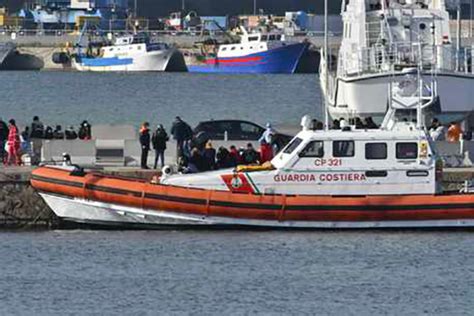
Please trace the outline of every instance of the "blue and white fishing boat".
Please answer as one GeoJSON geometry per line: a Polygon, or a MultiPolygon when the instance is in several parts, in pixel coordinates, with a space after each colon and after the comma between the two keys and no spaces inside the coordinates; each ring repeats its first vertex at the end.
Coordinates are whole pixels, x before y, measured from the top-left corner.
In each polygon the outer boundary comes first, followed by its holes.
{"type": "Polygon", "coordinates": [[[96,71],[100,72],[115,71],[187,71],[186,65],[183,57],[180,51],[174,47],[164,43],[152,43],[148,37],[135,35],[128,35],[115,38],[115,41],[111,44],[102,42],[94,43],[90,43],[85,47],[79,47],[76,53],[72,55],[71,61],[74,68],[79,71],[96,71]]]}
{"type": "Polygon", "coordinates": [[[309,43],[305,42],[301,43],[291,43],[286,41],[284,35],[276,33],[249,33],[242,27],[239,43],[223,44],[214,46],[203,53],[198,59],[196,65],[188,67],[190,72],[213,73],[274,73],[291,74],[295,72],[302,56],[309,49],[309,43]]]}

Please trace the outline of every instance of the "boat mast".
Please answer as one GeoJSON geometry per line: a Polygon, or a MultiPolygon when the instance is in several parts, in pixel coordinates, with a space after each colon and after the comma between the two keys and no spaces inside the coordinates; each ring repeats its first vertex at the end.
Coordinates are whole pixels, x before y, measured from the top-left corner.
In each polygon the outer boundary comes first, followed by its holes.
{"type": "Polygon", "coordinates": [[[329,129],[329,124],[328,103],[328,98],[329,90],[328,92],[329,84],[329,70],[328,49],[328,45],[329,47],[328,40],[328,0],[325,0],[324,3],[324,55],[323,57],[325,61],[325,85],[324,90],[325,88],[324,107],[325,125],[325,129],[329,129]]]}

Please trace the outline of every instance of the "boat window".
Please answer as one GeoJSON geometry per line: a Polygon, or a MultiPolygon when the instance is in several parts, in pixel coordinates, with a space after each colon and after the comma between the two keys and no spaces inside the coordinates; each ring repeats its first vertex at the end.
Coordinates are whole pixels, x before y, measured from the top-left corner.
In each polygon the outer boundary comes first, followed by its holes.
{"type": "Polygon", "coordinates": [[[227,49],[227,47],[224,47],[220,50],[222,51],[226,51],[227,49]]]}
{"type": "Polygon", "coordinates": [[[355,153],[355,146],[354,141],[334,141],[333,144],[333,157],[354,157],[355,153]]]}
{"type": "Polygon", "coordinates": [[[380,160],[387,159],[387,144],[385,143],[369,143],[365,144],[365,158],[369,160],[380,160]]]}
{"type": "Polygon", "coordinates": [[[299,156],[302,157],[311,157],[320,158],[324,156],[324,143],[321,141],[312,141],[306,146],[300,154],[299,156]]]}
{"type": "Polygon", "coordinates": [[[274,41],[275,39],[275,35],[270,35],[269,38],[270,41],[274,41]]]}
{"type": "Polygon", "coordinates": [[[396,158],[399,159],[416,159],[418,156],[418,144],[414,142],[410,142],[412,143],[397,143],[396,146],[396,158]]]}
{"type": "Polygon", "coordinates": [[[287,145],[283,151],[286,154],[291,154],[301,143],[302,141],[303,140],[297,137],[296,137],[287,145]]]}
{"type": "Polygon", "coordinates": [[[370,171],[366,171],[365,173],[366,177],[387,177],[388,174],[387,171],[383,170],[376,171],[372,170],[370,171]]]}
{"type": "Polygon", "coordinates": [[[248,38],[249,42],[256,41],[258,41],[258,36],[253,36],[248,38]]]}
{"type": "Polygon", "coordinates": [[[262,41],[267,41],[268,40],[268,36],[266,35],[262,35],[261,40],[262,41]]]}
{"type": "Polygon", "coordinates": [[[236,49],[236,47],[232,47],[231,49],[232,51],[236,49]]]}
{"type": "Polygon", "coordinates": [[[425,170],[410,170],[406,172],[406,175],[409,177],[425,177],[429,176],[429,172],[425,170]]]}
{"type": "Polygon", "coordinates": [[[277,40],[279,40],[280,41],[282,37],[281,35],[277,35],[277,40]]]}

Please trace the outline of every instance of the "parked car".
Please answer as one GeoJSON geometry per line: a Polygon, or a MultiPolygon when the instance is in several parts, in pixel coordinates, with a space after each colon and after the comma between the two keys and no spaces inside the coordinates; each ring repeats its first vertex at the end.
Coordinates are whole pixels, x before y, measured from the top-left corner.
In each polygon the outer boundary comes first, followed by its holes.
{"type": "MultiPolygon", "coordinates": [[[[224,140],[227,133],[227,140],[232,141],[258,141],[265,130],[265,128],[252,122],[240,120],[212,120],[199,123],[194,130],[194,135],[205,133],[209,140],[224,140]]],[[[293,137],[289,135],[278,133],[275,136],[275,142],[279,148],[283,148],[293,137]]]]}

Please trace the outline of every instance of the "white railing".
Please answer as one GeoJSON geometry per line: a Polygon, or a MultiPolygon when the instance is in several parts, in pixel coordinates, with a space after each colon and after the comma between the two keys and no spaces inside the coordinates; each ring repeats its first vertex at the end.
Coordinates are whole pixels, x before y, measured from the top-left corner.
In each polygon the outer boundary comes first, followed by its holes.
{"type": "Polygon", "coordinates": [[[468,73],[473,73],[472,64],[473,51],[472,47],[462,48],[458,53],[455,48],[451,46],[441,45],[430,46],[417,43],[413,44],[400,43],[391,45],[375,45],[369,48],[360,48],[356,50],[345,52],[340,52],[338,63],[338,70],[339,74],[348,76],[359,75],[366,73],[379,73],[411,67],[416,67],[421,64],[425,70],[438,71],[448,71],[468,73]],[[458,57],[460,62],[455,63],[458,57]],[[455,65],[459,65],[457,70],[455,65]]]}

